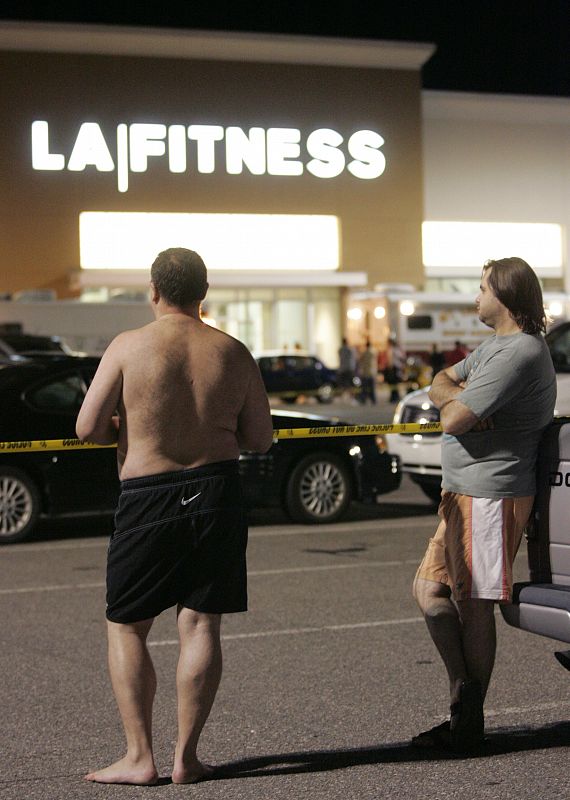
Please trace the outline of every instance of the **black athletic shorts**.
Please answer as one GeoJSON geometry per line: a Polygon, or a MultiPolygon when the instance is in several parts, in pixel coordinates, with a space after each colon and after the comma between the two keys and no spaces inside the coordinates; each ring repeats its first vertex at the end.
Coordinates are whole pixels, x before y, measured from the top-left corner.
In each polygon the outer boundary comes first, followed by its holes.
{"type": "Polygon", "coordinates": [[[121,493],[115,518],[115,529],[109,544],[107,570],[107,618],[113,622],[130,623],[154,617],[166,609],[178,604],[200,612],[214,614],[247,611],[247,584],[246,565],[247,523],[237,460],[209,464],[200,467],[121,481],[121,493]]]}

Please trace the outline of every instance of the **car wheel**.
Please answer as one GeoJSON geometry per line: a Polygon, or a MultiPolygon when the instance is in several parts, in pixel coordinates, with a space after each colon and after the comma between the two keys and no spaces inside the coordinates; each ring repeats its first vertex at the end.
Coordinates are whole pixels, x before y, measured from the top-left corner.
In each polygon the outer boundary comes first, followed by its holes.
{"type": "Polygon", "coordinates": [[[281,396],[281,401],[286,404],[293,404],[297,401],[297,396],[283,396],[282,398],[281,396]]]}
{"type": "Polygon", "coordinates": [[[23,470],[1,466],[0,471],[0,544],[15,543],[29,538],[32,533],[38,519],[40,508],[40,496],[36,486],[23,470]]]}
{"type": "Polygon", "coordinates": [[[317,399],[319,403],[326,404],[331,403],[333,399],[334,393],[334,387],[330,384],[324,384],[317,390],[317,399]]]}
{"type": "Polygon", "coordinates": [[[441,488],[434,485],[420,484],[420,487],[426,496],[435,504],[439,504],[441,500],[441,488]]]}
{"type": "Polygon", "coordinates": [[[317,452],[303,458],[292,471],[287,484],[286,495],[286,509],[291,518],[298,522],[319,523],[334,522],[341,518],[352,500],[352,482],[348,468],[338,456],[324,452],[317,452]]]}

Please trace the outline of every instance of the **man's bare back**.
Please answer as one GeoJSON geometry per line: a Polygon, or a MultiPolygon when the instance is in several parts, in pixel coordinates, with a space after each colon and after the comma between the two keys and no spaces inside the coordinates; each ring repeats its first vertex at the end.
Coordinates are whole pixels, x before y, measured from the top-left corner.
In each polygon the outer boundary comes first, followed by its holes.
{"type": "Polygon", "coordinates": [[[266,395],[258,369],[249,352],[240,342],[193,317],[179,313],[167,313],[143,328],[123,333],[115,339],[106,352],[78,420],[78,430],[86,429],[83,438],[89,439],[89,420],[98,414],[105,395],[119,413],[118,449],[120,479],[126,479],[238,458],[240,449],[268,449],[271,426],[266,395]]]}

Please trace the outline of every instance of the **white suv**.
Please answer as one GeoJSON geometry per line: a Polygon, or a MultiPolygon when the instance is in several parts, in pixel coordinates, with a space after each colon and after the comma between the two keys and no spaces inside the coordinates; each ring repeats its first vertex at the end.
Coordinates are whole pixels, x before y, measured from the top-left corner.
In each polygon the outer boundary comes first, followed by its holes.
{"type": "MultiPolygon", "coordinates": [[[[434,503],[439,502],[441,482],[441,433],[429,433],[425,434],[394,434],[389,439],[390,451],[400,457],[403,472],[409,474],[412,479],[434,503]]],[[[552,356],[557,378],[557,394],[555,416],[570,416],[570,322],[565,322],[552,329],[545,337],[552,356]]],[[[394,423],[429,422],[439,421],[439,411],[430,400],[427,388],[409,393],[398,405],[395,412],[394,423]]]]}

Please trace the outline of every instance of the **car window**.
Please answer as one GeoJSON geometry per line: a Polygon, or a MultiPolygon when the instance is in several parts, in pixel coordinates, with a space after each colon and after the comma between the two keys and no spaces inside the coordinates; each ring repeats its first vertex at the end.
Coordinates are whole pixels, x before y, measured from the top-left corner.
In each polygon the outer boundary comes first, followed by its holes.
{"type": "Polygon", "coordinates": [[[312,369],[314,366],[314,359],[310,357],[297,356],[293,356],[288,359],[291,363],[290,364],[293,369],[301,370],[304,369],[312,369]]]}
{"type": "Polygon", "coordinates": [[[36,336],[34,335],[16,334],[11,336],[7,335],[2,336],[2,342],[17,353],[34,352],[50,352],[63,353],[64,349],[57,339],[53,339],[49,337],[36,336]]]}
{"type": "Polygon", "coordinates": [[[87,390],[89,388],[95,375],[96,370],[95,366],[91,368],[87,368],[82,371],[82,376],[85,381],[87,390]]]}
{"type": "Polygon", "coordinates": [[[27,402],[37,409],[55,411],[78,411],[84,398],[85,390],[83,381],[79,375],[74,373],[66,376],[60,376],[30,390],[27,395],[27,402]]]}
{"type": "Polygon", "coordinates": [[[263,369],[270,372],[275,373],[283,371],[285,368],[285,357],[269,357],[261,360],[265,363],[263,363],[263,369]]]}

